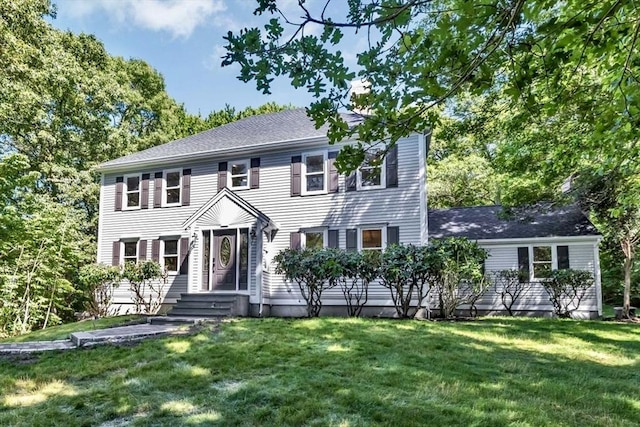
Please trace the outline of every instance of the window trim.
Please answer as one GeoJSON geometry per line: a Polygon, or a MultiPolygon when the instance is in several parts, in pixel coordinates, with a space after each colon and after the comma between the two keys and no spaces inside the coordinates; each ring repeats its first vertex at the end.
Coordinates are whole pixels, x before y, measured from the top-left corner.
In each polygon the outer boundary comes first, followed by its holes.
{"type": "Polygon", "coordinates": [[[183,188],[182,190],[183,176],[183,169],[167,169],[163,170],[162,193],[162,207],[166,207],[181,206],[182,204],[183,188]],[[167,203],[167,190],[177,188],[179,191],[179,198],[178,202],[171,203],[167,203]],[[177,186],[168,187],[167,182],[167,175],[174,172],[179,172],[179,182],[177,186]]]}
{"type": "MultiPolygon", "coordinates": [[[[302,154],[301,171],[301,195],[303,196],[307,195],[328,194],[328,177],[329,173],[328,166],[328,150],[321,150],[319,151],[307,152],[302,154]],[[321,190],[307,191],[307,171],[306,158],[313,156],[317,156],[322,154],[323,158],[323,189],[321,190]]],[[[311,174],[318,175],[318,172],[311,172],[311,174]]]]}
{"type": "Polygon", "coordinates": [[[120,265],[124,267],[127,259],[133,259],[133,257],[129,257],[125,255],[126,249],[126,243],[135,243],[135,264],[138,264],[140,260],[140,250],[139,245],[140,239],[136,238],[134,239],[121,239],[120,242],[121,247],[120,250],[120,265]]]}
{"type": "Polygon", "coordinates": [[[122,206],[122,210],[134,210],[141,209],[142,203],[142,174],[137,173],[135,174],[128,174],[123,176],[122,206]],[[128,191],[128,179],[132,177],[138,177],[138,191],[128,191]],[[138,192],[138,206],[128,206],[128,194],[138,192]]]}
{"type": "MultiPolygon", "coordinates": [[[[361,173],[362,169],[362,165],[357,169],[356,174],[357,174],[356,181],[356,191],[365,191],[378,189],[382,189],[386,188],[386,155],[379,167],[380,169],[380,185],[363,185],[362,180],[362,175],[361,173]]],[[[373,169],[373,166],[367,166],[367,168],[373,169]]]]}
{"type": "Polygon", "coordinates": [[[180,243],[181,237],[169,236],[171,237],[165,237],[160,239],[160,264],[163,270],[170,276],[179,275],[180,269],[180,243]],[[176,257],[176,271],[166,270],[165,267],[165,248],[166,241],[176,241],[176,255],[171,254],[170,257],[176,257]]]}
{"type": "MultiPolygon", "coordinates": [[[[529,281],[533,282],[537,282],[549,280],[549,278],[541,278],[535,277],[534,272],[534,247],[551,247],[551,271],[558,270],[558,255],[557,250],[558,246],[568,246],[570,251],[571,245],[566,243],[551,243],[541,242],[539,243],[534,243],[526,245],[528,249],[529,259],[529,281]]],[[[569,254],[569,266],[571,269],[571,257],[569,254]]],[[[520,246],[526,246],[524,245],[517,245],[520,246]]]]}
{"type": "Polygon", "coordinates": [[[384,251],[387,247],[387,224],[372,224],[370,225],[363,225],[357,227],[357,247],[359,252],[365,250],[377,250],[384,251]],[[381,230],[381,238],[382,248],[363,248],[363,239],[362,232],[368,230],[381,230]]]}
{"type": "Polygon", "coordinates": [[[308,228],[303,228],[299,230],[300,236],[300,245],[301,249],[305,249],[307,247],[306,242],[307,237],[306,234],[309,233],[322,233],[323,239],[323,244],[322,248],[328,248],[328,227],[310,227],[308,228]]]}
{"type": "Polygon", "coordinates": [[[241,160],[233,161],[229,161],[227,169],[228,169],[228,188],[235,190],[243,190],[250,189],[250,182],[251,174],[250,159],[243,159],[241,160]],[[246,174],[239,174],[233,175],[233,164],[242,164],[246,165],[246,174]],[[246,180],[247,184],[244,186],[233,186],[233,177],[241,177],[246,175],[246,180]]]}

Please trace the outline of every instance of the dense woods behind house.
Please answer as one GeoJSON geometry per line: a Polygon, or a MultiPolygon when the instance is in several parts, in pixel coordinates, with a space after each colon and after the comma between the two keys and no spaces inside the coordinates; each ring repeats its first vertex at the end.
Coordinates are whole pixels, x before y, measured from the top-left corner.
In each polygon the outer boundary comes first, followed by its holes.
{"type": "MultiPolygon", "coordinates": [[[[290,108],[272,103],[239,111],[231,107],[205,115],[192,115],[166,92],[163,77],[145,61],[111,56],[94,36],[57,30],[46,21],[55,13],[48,2],[40,0],[16,0],[0,4],[0,338],[75,319],[76,313],[84,311],[93,297],[80,278],[81,267],[95,262],[100,177],[94,170],[96,164],[246,117],[290,108]]],[[[554,117],[532,117],[526,106],[511,103],[497,91],[484,95],[461,93],[432,114],[433,135],[428,156],[429,208],[491,204],[502,204],[509,207],[546,201],[557,203],[579,202],[605,236],[602,246],[603,289],[605,302],[620,304],[625,268],[631,277],[633,299],[638,302],[640,269],[634,266],[635,250],[628,254],[619,248],[626,243],[636,245],[640,215],[640,174],[612,152],[610,157],[590,156],[587,150],[598,151],[594,144],[587,144],[597,131],[583,116],[559,111],[554,117]],[[560,191],[563,183],[574,176],[579,184],[567,191],[560,191]]]]}

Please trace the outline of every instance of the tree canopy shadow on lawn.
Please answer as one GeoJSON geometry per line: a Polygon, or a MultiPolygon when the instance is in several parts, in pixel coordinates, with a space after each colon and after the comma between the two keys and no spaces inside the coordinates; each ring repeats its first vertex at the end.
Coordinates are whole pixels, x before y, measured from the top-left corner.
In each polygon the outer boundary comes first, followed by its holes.
{"type": "Polygon", "coordinates": [[[305,320],[247,319],[224,324],[217,334],[206,329],[193,336],[151,340],[134,347],[105,347],[67,353],[42,355],[37,363],[22,366],[0,361],[0,425],[46,424],[47,419],[70,425],[313,425],[575,425],[637,425],[640,418],[640,329],[634,326],[599,322],[528,319],[487,319],[470,322],[429,322],[363,319],[322,318],[305,320]]]}

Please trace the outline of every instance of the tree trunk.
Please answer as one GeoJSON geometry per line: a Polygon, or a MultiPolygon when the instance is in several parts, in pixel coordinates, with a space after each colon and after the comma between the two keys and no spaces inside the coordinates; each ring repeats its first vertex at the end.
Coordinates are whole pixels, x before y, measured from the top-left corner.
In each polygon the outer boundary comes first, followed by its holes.
{"type": "Polygon", "coordinates": [[[624,267],[624,281],[623,304],[623,317],[630,318],[630,303],[631,281],[631,273],[633,264],[633,260],[625,256],[624,267]]]}
{"type": "Polygon", "coordinates": [[[624,280],[623,303],[623,318],[630,318],[630,305],[631,283],[631,275],[633,264],[634,250],[634,243],[629,239],[624,239],[622,242],[622,249],[625,256],[624,265],[624,280]]]}

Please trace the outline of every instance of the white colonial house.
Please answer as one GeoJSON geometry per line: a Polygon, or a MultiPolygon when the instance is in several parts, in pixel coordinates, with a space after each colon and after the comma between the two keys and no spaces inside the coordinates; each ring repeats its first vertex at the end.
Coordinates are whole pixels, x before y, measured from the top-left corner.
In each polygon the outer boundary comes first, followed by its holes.
{"type": "MultiPolygon", "coordinates": [[[[306,308],[296,286],[274,272],[273,256],[286,247],[336,247],[350,250],[381,249],[393,243],[425,245],[431,232],[440,237],[447,235],[466,235],[459,228],[447,226],[458,211],[435,211],[430,215],[437,228],[428,225],[426,165],[428,138],[421,134],[414,134],[399,141],[387,155],[378,174],[366,162],[357,172],[345,177],[337,172],[333,161],[343,144],[329,145],[325,128],[316,129],[304,109],[294,109],[245,119],[104,163],[98,167],[102,175],[98,244],[98,262],[116,265],[148,259],[156,260],[170,273],[162,295],[164,308],[172,308],[171,314],[179,316],[217,314],[261,316],[303,316],[306,308]]],[[[597,233],[587,220],[586,228],[568,234],[562,229],[518,235],[468,235],[490,249],[492,255],[487,263],[488,268],[518,268],[518,254],[527,246],[531,273],[535,272],[539,245],[551,248],[551,269],[568,266],[590,270],[598,280],[592,297],[581,306],[584,315],[596,316],[600,311],[597,233]]],[[[393,306],[387,289],[374,284],[370,291],[365,315],[385,315],[393,313],[393,306]]],[[[344,299],[339,289],[327,291],[323,299],[323,314],[345,314],[344,299]]],[[[534,313],[551,311],[550,304],[539,295],[532,295],[521,311],[534,313]]],[[[113,301],[123,312],[133,307],[128,286],[120,286],[113,301]]],[[[498,303],[486,299],[482,308],[492,312],[501,309],[498,303]]],[[[345,121],[351,125],[363,119],[358,114],[343,114],[345,121]]],[[[580,215],[565,218],[569,227],[577,220],[581,225],[587,219],[580,215]]],[[[528,229],[538,229],[532,222],[528,229]]]]}

